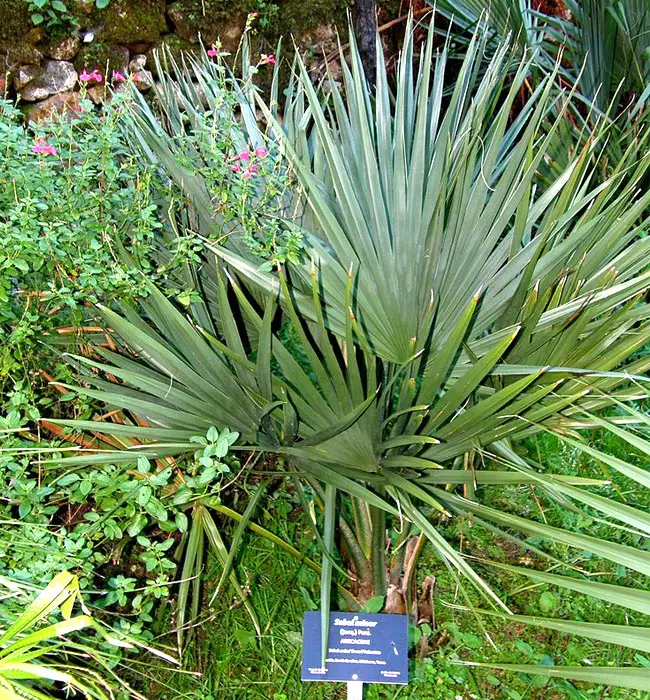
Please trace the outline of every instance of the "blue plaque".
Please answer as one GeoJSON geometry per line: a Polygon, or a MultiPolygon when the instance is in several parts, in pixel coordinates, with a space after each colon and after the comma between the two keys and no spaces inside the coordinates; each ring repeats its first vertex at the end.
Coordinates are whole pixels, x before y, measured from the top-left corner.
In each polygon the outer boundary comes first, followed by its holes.
{"type": "Polygon", "coordinates": [[[408,684],[408,622],[406,615],[351,613],[334,612],[330,614],[328,645],[325,668],[321,668],[321,612],[307,612],[304,619],[303,650],[301,680],[306,681],[328,681],[403,684],[408,684]]]}

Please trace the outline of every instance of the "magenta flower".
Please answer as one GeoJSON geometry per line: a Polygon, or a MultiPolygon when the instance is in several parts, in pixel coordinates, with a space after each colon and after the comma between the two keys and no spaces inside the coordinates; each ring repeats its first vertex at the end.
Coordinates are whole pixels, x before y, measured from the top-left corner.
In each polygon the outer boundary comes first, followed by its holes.
{"type": "Polygon", "coordinates": [[[215,57],[219,55],[219,51],[218,50],[213,43],[211,47],[207,52],[207,55],[211,57],[215,57]]]}
{"type": "Polygon", "coordinates": [[[133,77],[133,80],[137,82],[141,79],[138,73],[134,73],[132,77],[133,77]]]}
{"type": "Polygon", "coordinates": [[[79,80],[86,83],[93,81],[99,83],[103,81],[103,77],[97,69],[93,70],[90,74],[85,68],[80,75],[79,80]]]}
{"type": "Polygon", "coordinates": [[[115,70],[113,70],[112,74],[112,78],[114,82],[124,82],[126,79],[124,75],[119,71],[115,70]]]}
{"type": "Polygon", "coordinates": [[[50,155],[57,156],[58,154],[55,147],[45,142],[44,138],[40,137],[32,148],[32,152],[36,154],[50,155]]]}
{"type": "Polygon", "coordinates": [[[259,173],[259,169],[255,164],[251,164],[243,174],[246,178],[250,180],[255,174],[259,173]]]}
{"type": "Polygon", "coordinates": [[[270,64],[274,65],[278,62],[274,55],[261,54],[261,59],[260,61],[261,65],[265,65],[270,64]]]}
{"type": "Polygon", "coordinates": [[[240,160],[245,162],[249,160],[250,156],[249,150],[245,150],[241,152],[235,157],[240,160]]]}
{"type": "Polygon", "coordinates": [[[267,151],[262,147],[261,146],[255,149],[255,155],[260,158],[264,158],[269,155],[267,151]]]}
{"type": "Polygon", "coordinates": [[[236,173],[240,171],[241,170],[241,166],[238,162],[237,164],[231,166],[230,168],[231,172],[236,173]]]}

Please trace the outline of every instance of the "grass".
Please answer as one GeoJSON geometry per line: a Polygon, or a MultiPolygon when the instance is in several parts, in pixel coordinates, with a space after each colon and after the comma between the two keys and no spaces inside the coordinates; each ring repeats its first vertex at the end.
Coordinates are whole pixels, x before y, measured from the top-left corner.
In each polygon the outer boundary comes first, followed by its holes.
{"type": "MultiPolygon", "coordinates": [[[[257,640],[246,613],[225,596],[216,602],[211,618],[199,628],[185,658],[186,668],[200,675],[156,669],[145,690],[150,697],[193,700],[332,700],[346,697],[344,684],[301,683],[300,678],[302,616],[305,611],[314,608],[318,593],[315,575],[265,541],[251,537],[238,573],[248,586],[263,627],[263,636],[257,640]]],[[[479,698],[522,700],[577,699],[641,700],[649,695],[628,690],[575,685],[571,683],[458,665],[458,661],[579,665],[650,664],[650,659],[633,652],[542,629],[488,620],[486,624],[492,643],[481,632],[474,616],[449,606],[462,603],[453,578],[426,547],[419,562],[419,578],[432,574],[437,578],[435,603],[436,627],[428,641],[429,651],[425,658],[411,661],[409,686],[368,686],[365,700],[461,700],[479,698]]],[[[625,617],[622,610],[590,598],[515,579],[509,574],[485,568],[485,576],[518,614],[564,617],[569,616],[594,622],[648,624],[641,615],[625,617]]],[[[465,551],[518,565],[523,557],[536,556],[469,523],[454,522],[444,526],[458,542],[462,532],[465,551]]],[[[584,476],[603,474],[599,465],[566,447],[553,436],[540,436],[526,445],[551,469],[561,460],[563,472],[574,471],[584,476]]],[[[289,493],[278,493],[268,504],[262,518],[265,527],[282,525],[286,539],[306,545],[310,536],[289,493]],[[278,517],[292,512],[293,517],[278,517]]],[[[489,504],[497,507],[503,498],[525,510],[536,503],[526,488],[507,488],[493,495],[489,504]]],[[[566,519],[592,531],[599,526],[597,522],[575,522],[576,515],[549,503],[538,493],[539,505],[549,522],[566,519]]],[[[549,549],[549,553],[564,559],[571,554],[573,563],[589,570],[588,554],[549,549]]],[[[600,564],[601,579],[621,583],[629,574],[600,564]]],[[[629,450],[614,438],[594,436],[596,443],[606,440],[608,449],[630,458],[629,450]]],[[[633,536],[621,533],[622,540],[633,536]]]]}
{"type": "Polygon", "coordinates": [[[245,688],[246,698],[272,700],[287,698],[330,698],[343,697],[333,688],[303,686],[300,681],[300,658],[302,641],[301,624],[303,612],[311,606],[300,591],[314,588],[316,582],[311,572],[261,539],[251,539],[239,571],[241,580],[247,580],[252,592],[252,598],[264,632],[258,641],[246,611],[232,605],[232,600],[223,597],[217,601],[213,615],[198,631],[187,653],[186,666],[200,673],[200,677],[171,672],[161,672],[156,680],[151,682],[147,690],[151,697],[187,698],[193,700],[241,699],[245,688]]]}
{"type": "MultiPolygon", "coordinates": [[[[278,553],[266,542],[254,541],[241,567],[251,578],[254,587],[253,600],[265,630],[257,641],[246,613],[239,608],[233,608],[228,600],[219,601],[213,617],[203,625],[185,658],[187,668],[197,671],[199,676],[157,669],[155,680],[151,680],[145,690],[149,697],[194,700],[238,700],[242,698],[273,700],[332,700],[346,697],[343,684],[300,683],[301,616],[309,606],[299,591],[299,570],[294,561],[278,553]]],[[[436,647],[425,660],[411,660],[409,687],[368,686],[366,700],[452,700],[476,698],[509,698],[516,700],[550,698],[566,698],[631,700],[642,697],[630,691],[596,688],[580,690],[568,682],[550,681],[482,669],[470,669],[456,664],[460,659],[517,663],[583,663],[585,657],[595,664],[620,663],[624,660],[617,649],[581,640],[568,641],[567,637],[517,625],[488,627],[497,649],[492,649],[484,636],[474,631],[475,625],[471,617],[445,607],[442,601],[453,599],[453,583],[442,573],[438,579],[440,595],[436,612],[438,626],[431,643],[436,647]]],[[[539,612],[539,598],[548,590],[529,588],[517,597],[523,613],[539,612]]],[[[608,609],[593,600],[575,600],[589,619],[611,619],[608,609]]],[[[429,572],[433,564],[425,555],[420,567],[429,572]]],[[[561,617],[563,601],[557,611],[561,617]]]]}

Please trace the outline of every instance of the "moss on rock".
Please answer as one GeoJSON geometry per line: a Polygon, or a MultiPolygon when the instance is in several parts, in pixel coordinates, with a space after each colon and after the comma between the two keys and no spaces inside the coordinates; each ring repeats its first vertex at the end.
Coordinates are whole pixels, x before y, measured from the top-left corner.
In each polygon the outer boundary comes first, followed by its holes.
{"type": "Polygon", "coordinates": [[[298,38],[306,34],[310,34],[322,26],[334,25],[341,30],[347,26],[346,14],[348,7],[346,0],[284,0],[280,6],[280,12],[278,16],[276,31],[280,34],[292,34],[298,38]]]}
{"type": "Polygon", "coordinates": [[[32,27],[27,0],[0,0],[0,39],[6,40],[22,38],[32,27]]]}
{"type": "Polygon", "coordinates": [[[22,40],[8,40],[0,39],[0,72],[7,70],[11,70],[20,65],[39,65],[44,55],[33,46],[27,42],[22,40]]]}
{"type": "Polygon", "coordinates": [[[343,28],[346,24],[347,0],[174,0],[173,6],[183,33],[187,34],[189,30],[202,36],[204,42],[209,43],[224,35],[235,22],[243,27],[246,15],[252,12],[258,13],[258,19],[255,25],[256,31],[260,37],[269,41],[276,41],[281,35],[288,36],[292,34],[298,37],[323,25],[336,25],[343,28]]]}
{"type": "Polygon", "coordinates": [[[95,13],[103,25],[101,40],[107,43],[133,44],[138,43],[155,43],[159,38],[161,34],[167,31],[167,24],[165,14],[166,5],[164,0],[139,0],[135,2],[128,0],[113,0],[105,10],[95,13]]]}
{"type": "MultiPolygon", "coordinates": [[[[112,0],[106,9],[98,10],[90,0],[69,0],[70,11],[80,26],[102,26],[101,41],[106,44],[130,44],[143,43],[154,44],[169,31],[166,14],[167,3],[178,9],[181,15],[184,29],[180,32],[186,40],[195,38],[186,35],[186,28],[202,37],[207,44],[226,34],[234,36],[235,28],[244,26],[246,15],[251,11],[259,14],[256,30],[262,39],[273,42],[280,36],[294,35],[298,37],[312,32],[321,25],[336,25],[340,28],[346,25],[347,0],[174,0],[173,4],[161,0],[112,0]]],[[[27,0],[0,0],[0,39],[14,39],[24,36],[32,27],[27,0]]]]}
{"type": "Polygon", "coordinates": [[[85,68],[90,72],[96,69],[102,74],[110,75],[112,70],[116,70],[123,73],[127,71],[129,60],[129,53],[127,49],[120,46],[110,45],[100,42],[96,42],[81,49],[75,60],[75,67],[79,73],[85,68]]]}
{"type": "Polygon", "coordinates": [[[254,0],[177,0],[175,4],[182,8],[184,12],[186,21],[196,28],[199,31],[207,29],[211,31],[215,29],[217,24],[235,15],[249,12],[254,0]]]}
{"type": "MultiPolygon", "coordinates": [[[[245,25],[247,13],[255,7],[255,0],[176,0],[170,7],[169,16],[177,31],[183,38],[194,41],[199,35],[205,44],[210,44],[220,37],[224,44],[232,44],[235,34],[237,43],[245,25]]],[[[227,50],[233,47],[229,46],[227,50]]]]}

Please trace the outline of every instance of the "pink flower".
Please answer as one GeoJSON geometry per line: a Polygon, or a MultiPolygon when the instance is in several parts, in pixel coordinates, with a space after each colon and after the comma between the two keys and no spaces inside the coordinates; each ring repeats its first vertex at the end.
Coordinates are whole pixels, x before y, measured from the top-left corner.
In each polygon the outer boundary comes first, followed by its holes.
{"type": "Polygon", "coordinates": [[[245,177],[250,180],[253,176],[253,174],[250,170],[246,170],[248,171],[244,172],[244,177],[245,177]]]}
{"type": "Polygon", "coordinates": [[[248,166],[248,172],[256,174],[259,173],[259,169],[257,165],[253,164],[252,164],[248,166]]]}
{"type": "Polygon", "coordinates": [[[98,82],[99,83],[103,81],[103,77],[100,72],[96,69],[89,74],[85,68],[80,75],[79,80],[86,83],[92,81],[98,82]]]}
{"type": "Polygon", "coordinates": [[[40,137],[32,148],[32,152],[38,154],[50,155],[57,156],[58,154],[55,147],[46,143],[44,139],[40,137]]]}
{"type": "Polygon", "coordinates": [[[126,79],[124,75],[119,71],[115,70],[113,70],[112,74],[112,78],[114,82],[124,82],[126,79]]]}
{"type": "Polygon", "coordinates": [[[230,168],[231,172],[236,173],[240,171],[241,170],[241,166],[238,162],[237,164],[231,166],[230,168]]]}
{"type": "Polygon", "coordinates": [[[250,157],[250,154],[248,150],[245,150],[241,152],[235,157],[243,161],[248,161],[250,157]]]}
{"type": "Polygon", "coordinates": [[[274,55],[261,54],[261,59],[260,61],[261,65],[271,64],[274,65],[278,62],[274,55]]]}
{"type": "Polygon", "coordinates": [[[137,82],[141,79],[138,73],[134,73],[132,77],[133,77],[133,80],[137,82]]]}
{"type": "Polygon", "coordinates": [[[211,47],[207,52],[207,55],[211,57],[215,57],[219,55],[219,51],[218,50],[213,43],[211,47]]]}
{"type": "Polygon", "coordinates": [[[256,156],[260,158],[264,158],[269,155],[268,154],[268,153],[263,147],[259,146],[261,147],[256,148],[255,153],[256,156]]]}

